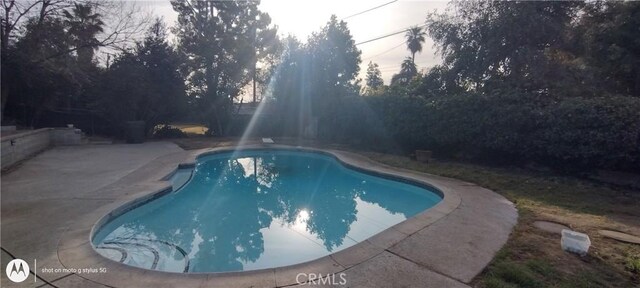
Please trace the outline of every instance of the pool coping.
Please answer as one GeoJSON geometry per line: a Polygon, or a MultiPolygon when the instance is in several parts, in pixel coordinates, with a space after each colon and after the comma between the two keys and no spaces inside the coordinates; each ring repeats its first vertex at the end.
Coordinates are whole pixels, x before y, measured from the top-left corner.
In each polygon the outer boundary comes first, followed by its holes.
{"type": "MultiPolygon", "coordinates": [[[[105,268],[108,273],[75,273],[85,279],[110,286],[146,286],[167,287],[179,285],[181,287],[244,287],[248,286],[261,287],[275,287],[290,286],[310,281],[308,274],[300,277],[300,272],[312,272],[318,275],[332,275],[365,263],[385,252],[391,252],[393,247],[420,231],[443,219],[460,207],[462,200],[457,190],[462,186],[472,187],[476,184],[389,166],[373,161],[366,157],[346,151],[274,144],[253,145],[233,146],[187,151],[181,163],[162,163],[166,165],[173,165],[171,172],[163,175],[153,175],[132,185],[129,193],[102,207],[74,222],[63,236],[58,245],[58,257],[63,266],[69,268],[105,268]],[[402,222],[388,228],[369,238],[343,250],[311,261],[288,266],[248,271],[208,273],[180,273],[151,270],[135,267],[120,263],[102,256],[95,251],[91,239],[96,231],[106,223],[125,212],[172,191],[172,186],[168,179],[177,169],[194,166],[198,158],[213,154],[230,152],[238,150],[259,150],[262,149],[278,149],[320,153],[331,156],[347,167],[378,176],[402,180],[430,187],[441,193],[442,199],[438,204],[402,222]]],[[[481,271],[474,267],[474,271],[461,275],[449,275],[440,271],[435,271],[462,283],[468,283],[471,279],[466,275],[475,275],[481,271]]],[[[484,266],[494,257],[490,252],[487,258],[483,256],[484,266]]],[[[451,247],[451,253],[455,253],[457,247],[451,247]]],[[[505,243],[498,243],[500,247],[505,243]]]]}

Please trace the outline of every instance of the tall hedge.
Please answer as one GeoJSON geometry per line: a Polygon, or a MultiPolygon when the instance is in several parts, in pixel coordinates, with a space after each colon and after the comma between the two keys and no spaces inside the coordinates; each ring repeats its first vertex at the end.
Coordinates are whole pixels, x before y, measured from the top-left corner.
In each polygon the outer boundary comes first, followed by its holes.
{"type": "MultiPolygon", "coordinates": [[[[640,170],[640,98],[616,96],[592,98],[567,98],[553,101],[511,91],[496,91],[490,94],[461,93],[456,95],[429,98],[401,95],[388,95],[364,97],[368,113],[365,117],[358,109],[342,113],[351,117],[340,130],[342,134],[365,139],[387,139],[367,142],[371,148],[382,148],[383,144],[395,143],[407,151],[418,149],[432,149],[443,155],[452,155],[498,161],[523,162],[531,161],[558,167],[600,168],[630,170],[640,170]]],[[[344,110],[350,109],[348,105],[343,105],[344,110]]]]}
{"type": "Polygon", "coordinates": [[[640,170],[640,98],[619,96],[586,98],[568,98],[547,106],[541,113],[540,129],[533,134],[531,145],[537,156],[554,161],[558,164],[571,164],[575,165],[623,169],[628,170],[640,170]]]}

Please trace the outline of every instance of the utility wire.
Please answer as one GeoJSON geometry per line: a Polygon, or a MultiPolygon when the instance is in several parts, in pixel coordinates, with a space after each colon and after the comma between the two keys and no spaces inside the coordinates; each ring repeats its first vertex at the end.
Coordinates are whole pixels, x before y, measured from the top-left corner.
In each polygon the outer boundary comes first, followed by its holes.
{"type": "MultiPolygon", "coordinates": [[[[401,64],[397,64],[399,65],[395,65],[389,66],[379,67],[379,70],[382,72],[397,70],[398,70],[401,68],[401,64]]],[[[426,65],[430,63],[427,61],[422,62],[416,63],[416,68],[418,68],[422,65],[426,65]]]]}
{"type": "Polygon", "coordinates": [[[381,55],[385,54],[403,45],[405,45],[406,42],[404,40],[397,45],[392,48],[389,49],[385,51],[380,53],[366,58],[361,61],[366,61],[377,57],[381,55]]]}
{"type": "MultiPolygon", "coordinates": [[[[355,46],[371,42],[385,38],[392,36],[409,31],[413,26],[411,26],[400,31],[385,35],[371,39],[360,42],[355,44],[355,46]]],[[[418,26],[416,27],[425,27],[426,25],[427,24],[423,24],[418,26]]]]}
{"type": "Polygon", "coordinates": [[[395,0],[388,2],[372,8],[359,12],[358,13],[347,16],[339,20],[343,20],[360,15],[376,9],[383,7],[398,1],[399,0],[395,0]]]}
{"type": "MultiPolygon", "coordinates": [[[[401,69],[401,65],[398,65],[394,67],[384,68],[380,68],[378,69],[382,72],[386,72],[390,71],[399,70],[401,69]]],[[[430,64],[427,62],[423,62],[425,63],[416,63],[416,67],[419,71],[422,65],[430,64]]]]}

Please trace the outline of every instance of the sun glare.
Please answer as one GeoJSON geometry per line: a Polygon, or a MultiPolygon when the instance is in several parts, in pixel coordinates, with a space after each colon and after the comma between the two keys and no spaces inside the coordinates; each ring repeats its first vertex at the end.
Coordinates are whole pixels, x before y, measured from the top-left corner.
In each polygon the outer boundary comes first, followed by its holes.
{"type": "Polygon", "coordinates": [[[292,226],[293,229],[299,231],[303,232],[307,230],[307,221],[308,221],[310,217],[310,213],[306,209],[302,209],[298,214],[294,223],[292,226]]]}

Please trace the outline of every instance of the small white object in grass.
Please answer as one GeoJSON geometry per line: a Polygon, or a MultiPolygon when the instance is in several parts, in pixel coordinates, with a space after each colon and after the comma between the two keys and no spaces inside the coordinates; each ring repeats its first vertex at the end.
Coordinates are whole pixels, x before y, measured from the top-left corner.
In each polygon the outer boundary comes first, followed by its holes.
{"type": "Polygon", "coordinates": [[[262,142],[265,144],[272,144],[274,143],[273,139],[269,138],[262,138],[262,142]]]}
{"type": "Polygon", "coordinates": [[[581,256],[585,256],[588,252],[591,243],[588,235],[570,230],[564,229],[562,231],[561,245],[563,250],[581,255],[581,256]]]}

